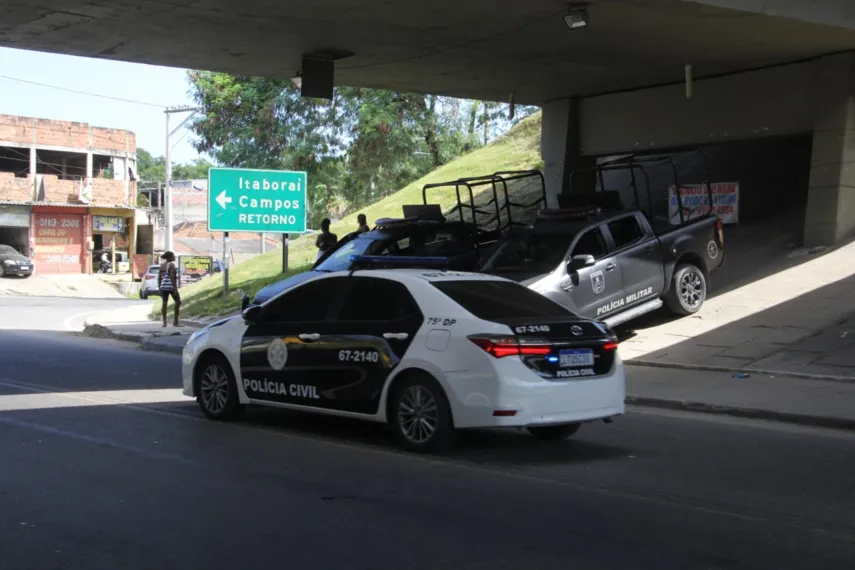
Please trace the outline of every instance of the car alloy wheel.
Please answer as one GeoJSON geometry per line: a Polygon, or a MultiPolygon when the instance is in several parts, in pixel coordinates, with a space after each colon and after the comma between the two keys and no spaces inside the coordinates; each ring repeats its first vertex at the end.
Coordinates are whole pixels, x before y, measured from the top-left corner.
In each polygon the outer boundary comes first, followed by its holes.
{"type": "Polygon", "coordinates": [[[440,420],[438,407],[436,399],[430,391],[421,385],[414,385],[407,388],[402,394],[399,400],[397,412],[397,418],[402,435],[411,443],[417,445],[424,445],[434,437],[440,420]]]}
{"type": "Polygon", "coordinates": [[[703,302],[705,296],[703,280],[696,270],[689,270],[684,273],[680,282],[680,295],[683,302],[688,308],[694,309],[700,306],[703,302]]]}
{"type": "Polygon", "coordinates": [[[229,403],[229,380],[227,374],[220,364],[216,363],[212,363],[207,366],[202,376],[200,384],[200,396],[202,403],[207,411],[214,416],[221,415],[229,403]]]}

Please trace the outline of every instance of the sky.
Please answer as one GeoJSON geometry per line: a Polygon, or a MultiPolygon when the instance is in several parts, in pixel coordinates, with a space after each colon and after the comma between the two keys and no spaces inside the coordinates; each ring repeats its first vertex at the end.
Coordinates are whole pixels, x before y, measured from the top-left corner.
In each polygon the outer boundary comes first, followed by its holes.
{"type": "MultiPolygon", "coordinates": [[[[93,94],[165,106],[191,105],[186,77],[186,70],[181,69],[4,48],[0,48],[0,114],[15,115],[61,120],[85,122],[94,126],[128,130],[136,133],[137,147],[146,149],[156,156],[165,155],[166,119],[162,108],[142,104],[125,102],[15,81],[10,78],[93,94]]],[[[185,128],[172,138],[174,162],[188,162],[199,155],[190,142],[192,135],[185,128]]],[[[182,121],[186,114],[172,114],[171,125],[173,129],[182,121]]]]}

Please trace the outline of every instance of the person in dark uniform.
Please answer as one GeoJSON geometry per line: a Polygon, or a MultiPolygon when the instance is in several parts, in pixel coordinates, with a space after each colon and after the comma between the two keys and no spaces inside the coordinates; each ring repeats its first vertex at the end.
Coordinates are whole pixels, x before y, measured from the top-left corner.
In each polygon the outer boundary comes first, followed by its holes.
{"type": "Polygon", "coordinates": [[[327,251],[334,247],[338,240],[337,235],[329,231],[331,222],[327,217],[321,221],[321,231],[316,240],[316,246],[319,250],[316,259],[320,259],[327,251]]]}
{"type": "Polygon", "coordinates": [[[370,231],[366,218],[365,214],[359,214],[357,218],[358,227],[356,232],[359,234],[365,233],[370,231]]]}
{"type": "Polygon", "coordinates": [[[174,318],[173,325],[179,327],[179,316],[181,301],[178,289],[179,280],[175,263],[176,258],[173,252],[167,251],[160,257],[163,261],[160,267],[158,280],[159,290],[162,300],[162,307],[161,311],[163,323],[163,327],[167,327],[167,306],[170,295],[174,301],[174,318]]]}

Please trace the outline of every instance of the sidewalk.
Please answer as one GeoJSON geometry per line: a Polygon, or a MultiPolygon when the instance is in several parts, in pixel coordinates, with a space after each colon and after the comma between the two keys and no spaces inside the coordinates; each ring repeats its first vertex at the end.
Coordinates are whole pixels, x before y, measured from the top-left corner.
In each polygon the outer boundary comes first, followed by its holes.
{"type": "MultiPolygon", "coordinates": [[[[855,379],[855,286],[855,241],[818,257],[806,252],[794,252],[792,257],[801,254],[803,262],[727,291],[710,299],[698,314],[689,317],[627,324],[637,329],[621,343],[620,354],[627,363],[706,370],[725,370],[826,379],[855,379]]],[[[715,292],[716,273],[712,279],[715,292]]]]}
{"type": "Polygon", "coordinates": [[[833,381],[753,374],[745,378],[734,377],[734,373],[645,367],[627,364],[627,404],[633,405],[719,414],[849,430],[855,430],[855,382],[833,381]]]}
{"type": "Polygon", "coordinates": [[[95,338],[107,338],[138,343],[143,349],[156,350],[180,354],[190,335],[199,328],[217,319],[209,319],[202,321],[181,319],[181,327],[173,327],[170,319],[168,327],[163,327],[161,322],[150,320],[151,307],[148,303],[129,308],[101,313],[87,319],[84,325],[83,335],[95,338]]]}

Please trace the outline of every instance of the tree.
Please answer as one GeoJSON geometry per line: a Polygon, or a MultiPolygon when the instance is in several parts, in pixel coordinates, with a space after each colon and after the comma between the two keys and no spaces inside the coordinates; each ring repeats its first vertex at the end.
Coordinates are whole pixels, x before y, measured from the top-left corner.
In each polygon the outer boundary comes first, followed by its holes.
{"type": "Polygon", "coordinates": [[[490,104],[490,114],[478,113],[478,103],[471,104],[470,114],[461,111],[467,103],[452,98],[372,89],[340,87],[335,89],[332,101],[303,98],[288,79],[260,78],[192,70],[188,75],[192,96],[201,110],[190,126],[197,136],[195,147],[225,166],[306,171],[310,180],[309,219],[312,224],[331,214],[341,215],[376,201],[486,141],[500,124],[493,116],[501,111],[501,105],[490,104]],[[480,116],[479,133],[475,134],[475,122],[480,116]]]}
{"type": "Polygon", "coordinates": [[[142,148],[137,148],[137,174],[140,179],[145,182],[161,182],[165,181],[165,161],[164,157],[153,157],[151,153],[142,148]]]}
{"type": "MultiPolygon", "coordinates": [[[[145,182],[165,182],[165,157],[161,156],[155,157],[148,151],[142,148],[137,148],[137,173],[140,179],[145,182]]],[[[206,179],[208,175],[208,169],[213,165],[203,158],[199,157],[187,163],[173,163],[172,168],[172,180],[206,179]]]]}

